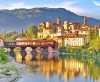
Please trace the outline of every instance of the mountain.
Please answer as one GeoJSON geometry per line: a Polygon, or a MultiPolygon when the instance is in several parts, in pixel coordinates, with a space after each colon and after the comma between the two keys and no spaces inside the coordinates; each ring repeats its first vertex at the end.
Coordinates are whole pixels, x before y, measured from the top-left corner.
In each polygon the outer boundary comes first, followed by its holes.
{"type": "MultiPolygon", "coordinates": [[[[54,22],[54,20],[55,22],[57,17],[61,17],[62,21],[67,20],[73,22],[78,22],[82,23],[83,19],[83,17],[81,16],[79,16],[71,12],[66,10],[67,9],[59,8],[34,8],[30,9],[22,9],[6,10],[0,10],[0,32],[15,31],[15,30],[18,31],[22,29],[20,28],[25,28],[23,29],[28,28],[26,27],[33,24],[36,25],[41,22],[49,20],[54,22]]],[[[89,18],[88,21],[88,23],[92,25],[93,24],[100,24],[100,20],[95,19],[93,18],[89,18]]]]}

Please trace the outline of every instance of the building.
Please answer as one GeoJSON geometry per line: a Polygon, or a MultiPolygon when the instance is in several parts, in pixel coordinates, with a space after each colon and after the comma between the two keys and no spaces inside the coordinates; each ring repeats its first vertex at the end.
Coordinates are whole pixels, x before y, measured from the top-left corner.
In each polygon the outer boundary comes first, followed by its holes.
{"type": "Polygon", "coordinates": [[[81,26],[81,32],[85,35],[89,35],[89,26],[87,22],[87,17],[84,16],[83,24],[81,26]]]}
{"type": "Polygon", "coordinates": [[[89,42],[90,31],[89,30],[89,25],[88,25],[86,17],[84,17],[83,24],[77,23],[68,22],[64,22],[64,26],[63,24],[64,28],[65,31],[63,32],[65,32],[64,43],[65,48],[67,46],[74,47],[78,47],[83,46],[89,42]]]}
{"type": "Polygon", "coordinates": [[[77,47],[84,46],[86,42],[85,36],[79,35],[81,36],[70,35],[66,37],[65,36],[64,42],[64,46],[67,47],[67,46],[72,47],[77,47]]]}
{"type": "Polygon", "coordinates": [[[72,22],[64,21],[63,25],[62,26],[62,22],[59,16],[56,21],[56,23],[54,23],[54,24],[49,21],[43,22],[45,23],[40,23],[39,27],[40,31],[38,33],[38,38],[52,39],[56,41],[58,43],[59,47],[63,46],[67,47],[68,46],[75,47],[79,47],[84,45],[88,43],[89,41],[90,32],[89,29],[90,31],[89,27],[90,28],[87,22],[87,17],[84,17],[83,24],[72,22]],[[55,29],[56,27],[56,32],[52,32],[54,26],[55,29]]]}
{"type": "Polygon", "coordinates": [[[51,21],[47,21],[46,24],[46,29],[51,29],[52,25],[51,21]]]}
{"type": "Polygon", "coordinates": [[[48,38],[49,37],[51,32],[52,25],[53,24],[49,21],[41,23],[40,24],[38,27],[38,31],[39,30],[37,34],[38,38],[44,39],[42,38],[48,38]]]}
{"type": "Polygon", "coordinates": [[[68,21],[64,21],[64,22],[63,26],[65,31],[69,30],[68,29],[68,24],[69,26],[68,21]]]}
{"type": "Polygon", "coordinates": [[[61,18],[59,17],[57,17],[56,22],[57,25],[60,26],[61,26],[61,18]]]}
{"type": "Polygon", "coordinates": [[[0,39],[0,47],[3,47],[4,45],[4,41],[1,37],[0,39]]]}
{"type": "Polygon", "coordinates": [[[51,39],[55,40],[58,44],[58,47],[62,47],[63,45],[64,40],[64,36],[56,36],[55,34],[54,38],[51,39]]]}
{"type": "Polygon", "coordinates": [[[99,27],[98,32],[99,38],[100,36],[100,29],[99,27]]]}

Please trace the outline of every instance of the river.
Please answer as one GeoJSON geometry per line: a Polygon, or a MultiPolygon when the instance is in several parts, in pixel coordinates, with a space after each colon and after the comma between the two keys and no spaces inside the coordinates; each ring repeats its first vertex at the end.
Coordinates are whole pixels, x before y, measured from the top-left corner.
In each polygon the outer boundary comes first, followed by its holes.
{"type": "MultiPolygon", "coordinates": [[[[100,82],[100,67],[96,65],[96,63],[95,62],[91,62],[90,59],[87,63],[87,61],[84,61],[80,59],[75,58],[71,56],[71,58],[70,56],[69,58],[70,54],[67,59],[65,56],[61,58],[62,57],[57,58],[57,60],[49,59],[51,60],[34,60],[30,63],[27,66],[26,64],[27,68],[24,69],[29,70],[25,73],[21,75],[23,76],[16,81],[18,82],[100,82]]],[[[50,54],[51,56],[51,51],[50,54]]]]}
{"type": "Polygon", "coordinates": [[[27,68],[29,72],[28,72],[21,77],[23,78],[21,78],[16,82],[100,82],[100,68],[96,66],[94,65],[96,64],[91,64],[91,65],[75,59],[61,59],[54,61],[55,60],[43,61],[33,61],[33,63],[32,64],[27,67],[29,68],[27,68]]]}

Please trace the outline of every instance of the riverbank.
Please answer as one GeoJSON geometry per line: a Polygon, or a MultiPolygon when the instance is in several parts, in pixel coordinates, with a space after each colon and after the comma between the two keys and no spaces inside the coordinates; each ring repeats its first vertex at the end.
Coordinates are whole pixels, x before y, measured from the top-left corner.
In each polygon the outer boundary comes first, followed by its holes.
{"type": "Polygon", "coordinates": [[[20,77],[21,79],[22,75],[24,75],[25,74],[27,70],[26,69],[26,65],[22,64],[19,64],[15,62],[15,60],[10,57],[9,58],[11,59],[8,63],[4,64],[0,64],[0,82],[16,82],[20,77]]]}

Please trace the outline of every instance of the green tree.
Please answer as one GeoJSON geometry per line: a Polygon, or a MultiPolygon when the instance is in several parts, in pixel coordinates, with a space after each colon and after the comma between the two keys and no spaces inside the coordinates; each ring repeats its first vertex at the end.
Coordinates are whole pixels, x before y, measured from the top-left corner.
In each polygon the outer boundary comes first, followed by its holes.
{"type": "Polygon", "coordinates": [[[25,34],[26,37],[31,38],[36,38],[37,36],[37,27],[33,25],[30,25],[26,31],[25,34]]]}
{"type": "Polygon", "coordinates": [[[97,50],[100,49],[100,37],[98,37],[96,38],[92,40],[91,40],[89,49],[93,49],[97,50]]]}
{"type": "Polygon", "coordinates": [[[2,48],[0,48],[0,63],[4,63],[8,62],[8,58],[7,54],[6,49],[2,48]]]}
{"type": "Polygon", "coordinates": [[[97,31],[96,27],[91,27],[90,30],[90,39],[92,40],[96,38],[97,36],[97,31]]]}

